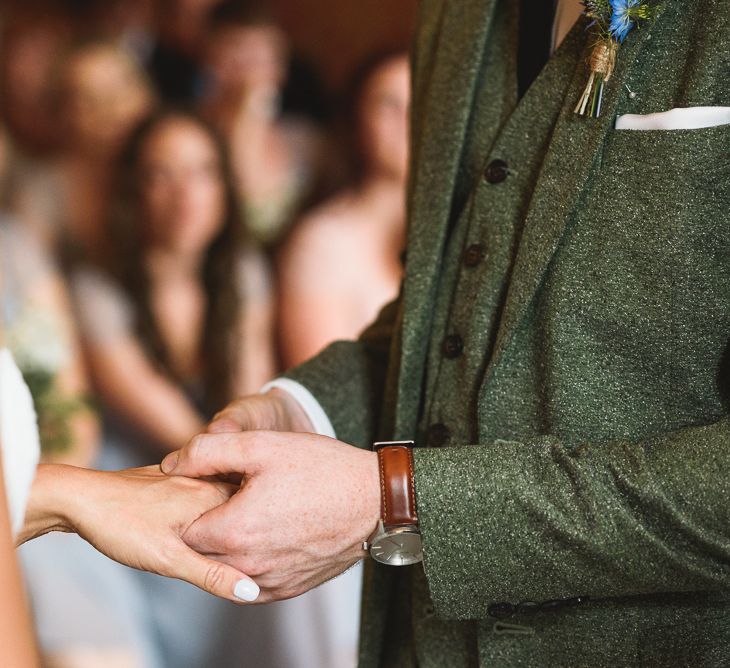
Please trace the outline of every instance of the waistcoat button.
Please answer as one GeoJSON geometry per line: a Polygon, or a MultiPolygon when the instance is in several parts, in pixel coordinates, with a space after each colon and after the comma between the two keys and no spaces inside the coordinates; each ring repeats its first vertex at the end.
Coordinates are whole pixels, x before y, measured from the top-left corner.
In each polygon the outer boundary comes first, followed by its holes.
{"type": "Polygon", "coordinates": [[[461,337],[457,334],[446,336],[442,345],[442,352],[444,356],[449,359],[453,359],[457,358],[462,354],[464,345],[461,337]]]}
{"type": "Polygon", "coordinates": [[[500,159],[495,159],[488,164],[485,170],[485,178],[488,183],[493,184],[497,184],[503,182],[507,177],[509,173],[509,169],[507,163],[500,159]]]}
{"type": "Polygon", "coordinates": [[[470,245],[466,250],[463,259],[464,265],[469,268],[473,268],[483,261],[486,254],[482,244],[475,243],[470,245]]]}
{"type": "Polygon", "coordinates": [[[431,447],[440,447],[447,444],[451,437],[450,429],[444,423],[435,423],[430,425],[427,431],[427,444],[431,447]]]}

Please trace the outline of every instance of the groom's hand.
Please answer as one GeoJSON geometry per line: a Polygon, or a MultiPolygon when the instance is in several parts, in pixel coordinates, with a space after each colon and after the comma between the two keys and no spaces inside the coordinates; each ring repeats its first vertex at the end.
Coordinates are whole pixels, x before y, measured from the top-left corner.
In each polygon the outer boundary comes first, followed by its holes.
{"type": "Polygon", "coordinates": [[[309,432],[314,431],[311,422],[298,402],[284,390],[274,388],[263,394],[250,395],[234,401],[229,404],[212,419],[207,428],[208,433],[225,433],[255,430],[265,430],[295,432],[309,432]]]}
{"type": "Polygon", "coordinates": [[[196,551],[219,559],[252,577],[262,590],[257,602],[285,599],[298,595],[339,574],[365,556],[362,545],[376,528],[380,513],[380,485],[376,454],[327,437],[310,434],[259,431],[199,435],[178,453],[172,453],[163,461],[162,469],[169,474],[196,477],[238,474],[242,476],[241,488],[229,501],[207,513],[190,526],[182,538],[196,551]]]}

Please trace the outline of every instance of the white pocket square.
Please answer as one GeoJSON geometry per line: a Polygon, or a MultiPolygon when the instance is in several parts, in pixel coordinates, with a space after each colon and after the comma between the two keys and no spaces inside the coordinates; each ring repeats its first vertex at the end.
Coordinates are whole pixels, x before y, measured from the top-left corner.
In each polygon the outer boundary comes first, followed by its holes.
{"type": "Polygon", "coordinates": [[[730,107],[712,106],[714,107],[701,107],[675,108],[668,111],[643,115],[637,114],[627,114],[616,117],[615,130],[665,130],[698,129],[730,124],[730,107]]]}

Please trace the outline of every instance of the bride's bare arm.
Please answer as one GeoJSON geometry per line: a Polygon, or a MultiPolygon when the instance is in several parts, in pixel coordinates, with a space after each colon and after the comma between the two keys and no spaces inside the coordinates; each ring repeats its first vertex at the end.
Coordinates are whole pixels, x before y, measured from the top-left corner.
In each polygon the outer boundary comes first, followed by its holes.
{"type": "Polygon", "coordinates": [[[39,664],[35,642],[18,566],[15,557],[2,471],[2,462],[0,457],[0,591],[3,595],[0,599],[0,646],[2,650],[2,664],[19,668],[36,668],[39,664]]]}

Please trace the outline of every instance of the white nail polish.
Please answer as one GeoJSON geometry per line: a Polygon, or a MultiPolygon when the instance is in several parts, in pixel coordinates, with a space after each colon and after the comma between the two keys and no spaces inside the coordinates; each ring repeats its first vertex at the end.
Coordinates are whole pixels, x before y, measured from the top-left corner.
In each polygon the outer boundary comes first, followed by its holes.
{"type": "Polygon", "coordinates": [[[259,597],[260,589],[252,580],[241,579],[236,584],[234,588],[234,595],[239,599],[248,602],[254,601],[259,597]]]}

